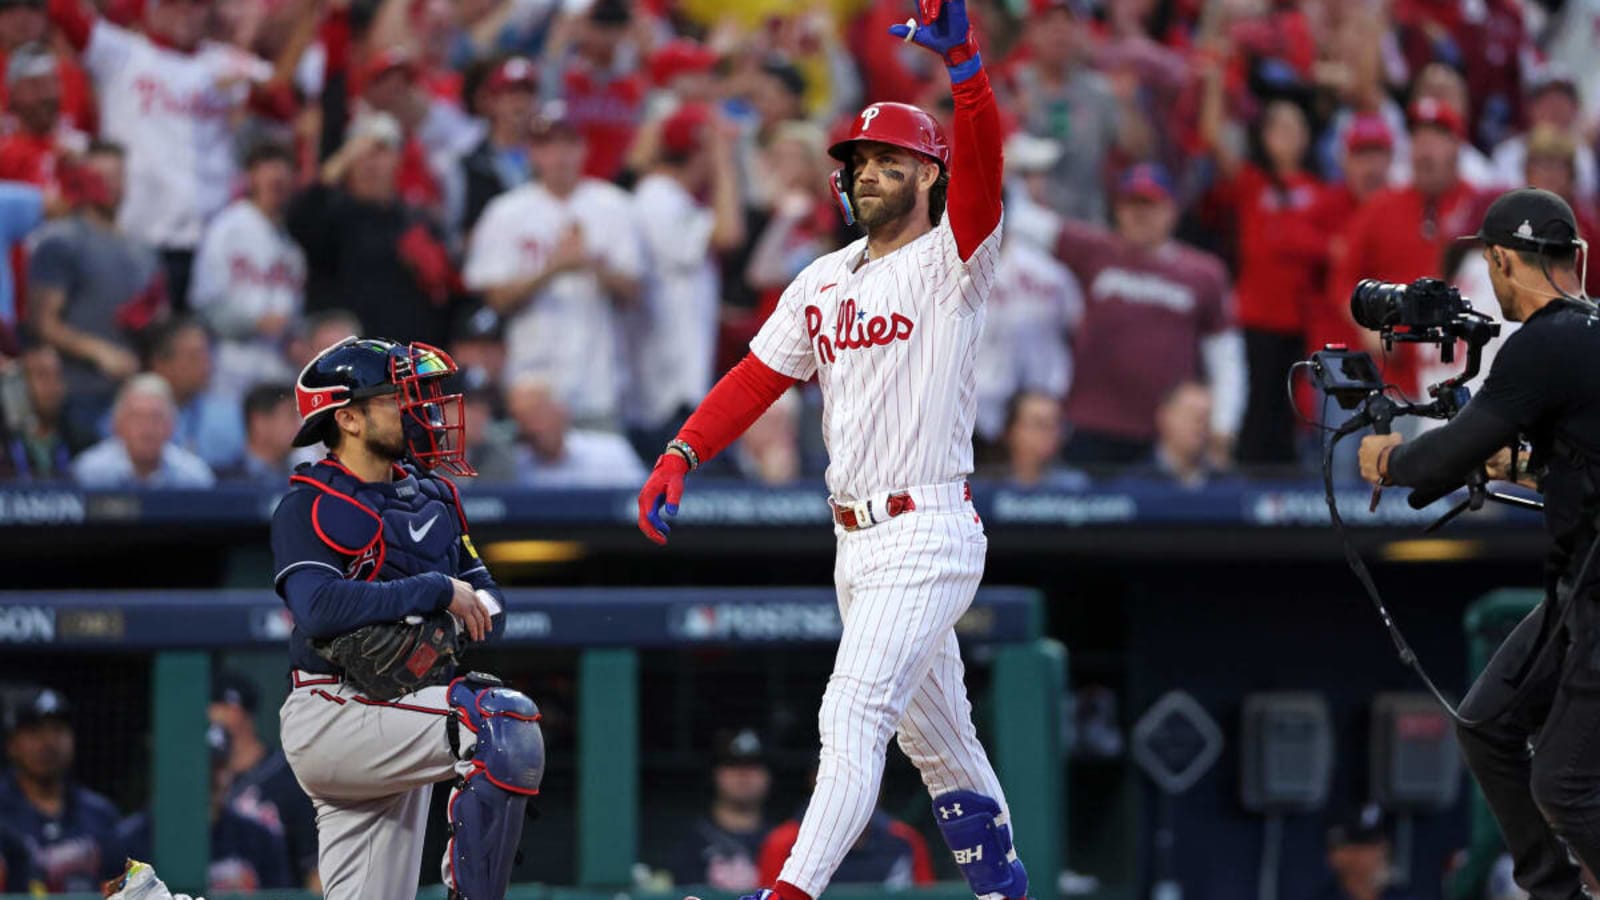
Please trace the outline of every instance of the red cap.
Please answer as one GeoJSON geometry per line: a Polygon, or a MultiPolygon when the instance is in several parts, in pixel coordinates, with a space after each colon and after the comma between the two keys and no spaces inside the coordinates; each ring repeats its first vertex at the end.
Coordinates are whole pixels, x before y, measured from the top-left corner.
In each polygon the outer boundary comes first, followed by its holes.
{"type": "Polygon", "coordinates": [[[491,72],[486,83],[487,90],[495,92],[509,88],[521,88],[532,91],[537,89],[538,80],[537,71],[533,63],[524,57],[514,56],[503,61],[491,72]]]}
{"type": "Polygon", "coordinates": [[[686,156],[700,148],[705,140],[705,132],[711,121],[710,109],[702,104],[690,104],[681,107],[664,121],[661,128],[661,146],[666,152],[679,156],[686,156]]]}
{"type": "Polygon", "coordinates": [[[684,39],[669,41],[650,56],[649,71],[652,82],[658,87],[667,85],[674,79],[682,75],[708,71],[714,67],[718,60],[717,54],[696,41],[684,39]]]}
{"type": "Polygon", "coordinates": [[[1376,114],[1361,114],[1352,119],[1344,135],[1345,148],[1347,152],[1357,152],[1365,150],[1390,150],[1393,146],[1393,136],[1384,119],[1376,114]]]}
{"type": "Polygon", "coordinates": [[[1164,167],[1155,163],[1140,163],[1132,166],[1125,170],[1119,180],[1117,194],[1119,198],[1137,197],[1142,199],[1171,201],[1174,197],[1174,190],[1171,178],[1164,167]]]}
{"type": "Polygon", "coordinates": [[[415,61],[407,50],[398,46],[378,51],[370,56],[363,67],[364,83],[372,81],[396,69],[404,70],[408,75],[414,77],[417,69],[415,61]]]}
{"type": "Polygon", "coordinates": [[[1464,138],[1466,134],[1465,123],[1460,113],[1449,104],[1431,97],[1424,97],[1413,103],[1408,111],[1408,116],[1412,130],[1422,127],[1435,127],[1446,131],[1458,138],[1464,138]]]}

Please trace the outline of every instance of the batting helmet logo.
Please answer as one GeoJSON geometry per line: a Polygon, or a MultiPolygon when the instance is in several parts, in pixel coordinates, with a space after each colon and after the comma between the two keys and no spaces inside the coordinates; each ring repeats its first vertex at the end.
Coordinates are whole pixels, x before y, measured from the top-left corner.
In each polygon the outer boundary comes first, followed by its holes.
{"type": "Polygon", "coordinates": [[[892,102],[879,102],[866,107],[853,123],[849,136],[829,148],[830,155],[849,166],[852,161],[854,143],[858,141],[871,141],[888,144],[930,157],[947,168],[950,162],[949,146],[939,122],[927,112],[912,105],[892,102]]]}

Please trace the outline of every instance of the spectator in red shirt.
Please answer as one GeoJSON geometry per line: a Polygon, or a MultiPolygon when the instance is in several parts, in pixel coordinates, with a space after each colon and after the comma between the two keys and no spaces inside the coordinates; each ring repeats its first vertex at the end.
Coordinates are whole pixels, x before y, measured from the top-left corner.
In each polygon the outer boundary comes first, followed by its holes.
{"type": "MultiPolygon", "coordinates": [[[[44,0],[0,0],[0,72],[8,69],[11,54],[28,45],[50,45],[49,23],[44,0]]],[[[59,100],[65,122],[72,128],[85,134],[93,134],[98,126],[91,82],[83,69],[68,53],[53,57],[60,87],[59,100]]],[[[0,84],[0,105],[6,105],[10,84],[0,84]]]]}
{"type": "Polygon", "coordinates": [[[418,70],[410,55],[402,50],[385,50],[368,59],[362,74],[362,98],[371,109],[392,116],[402,127],[404,138],[401,147],[396,182],[400,197],[407,204],[434,212],[442,212],[443,194],[440,180],[429,165],[429,153],[418,133],[429,113],[429,108],[435,101],[418,86],[418,70]]]}
{"type": "Polygon", "coordinates": [[[18,128],[0,139],[0,180],[23,181],[52,192],[60,189],[55,167],[64,155],[87,149],[87,137],[69,126],[61,114],[62,89],[56,57],[43,45],[33,43],[11,52],[4,71],[7,90],[7,107],[18,128]]]}
{"type": "MultiPolygon", "coordinates": [[[[1352,216],[1336,249],[1331,269],[1330,302],[1348,304],[1349,292],[1361,278],[1375,278],[1391,282],[1408,282],[1423,277],[1444,277],[1444,253],[1456,235],[1472,232],[1481,206],[1480,196],[1457,175],[1458,149],[1464,134],[1464,122],[1455,108],[1427,98],[1410,109],[1412,184],[1378,192],[1352,216]]],[[[1413,396],[1418,391],[1417,358],[1410,347],[1402,344],[1386,358],[1385,379],[1413,396]]],[[[1363,332],[1369,350],[1378,349],[1370,332],[1363,332]]]]}
{"type": "Polygon", "coordinates": [[[577,23],[578,33],[562,82],[569,113],[589,147],[584,175],[604,180],[615,180],[622,170],[626,155],[643,115],[647,84],[641,74],[628,68],[626,57],[621,51],[632,22],[632,13],[626,0],[596,0],[583,20],[577,23]]]}
{"type": "MultiPolygon", "coordinates": [[[[1383,117],[1374,113],[1353,118],[1344,135],[1342,160],[1343,182],[1324,193],[1323,220],[1331,238],[1328,243],[1329,268],[1323,271],[1328,276],[1333,258],[1342,255],[1346,224],[1369,199],[1388,186],[1393,152],[1393,137],[1383,117]]],[[[1365,332],[1356,325],[1349,315],[1349,288],[1336,286],[1330,293],[1325,283],[1318,288],[1306,318],[1307,353],[1330,343],[1341,343],[1353,348],[1363,346],[1365,332]]]]}
{"type": "Polygon", "coordinates": [[[1177,383],[1203,376],[1213,391],[1214,458],[1225,458],[1236,434],[1244,401],[1245,366],[1243,344],[1232,320],[1227,273],[1220,259],[1172,240],[1178,213],[1170,180],[1161,166],[1145,164],[1132,167],[1120,178],[1114,210],[1116,232],[1073,221],[1064,224],[1057,253],[1083,285],[1086,305],[1083,323],[1074,339],[1076,374],[1067,403],[1067,416],[1074,431],[1066,449],[1067,461],[1086,466],[1136,464],[1149,459],[1154,449],[1157,407],[1177,383]]]}
{"type": "Polygon", "coordinates": [[[1248,401],[1238,441],[1237,461],[1252,464],[1289,464],[1295,460],[1296,417],[1281,385],[1291,366],[1303,357],[1307,308],[1318,301],[1328,259],[1321,211],[1324,191],[1321,181],[1304,169],[1311,137],[1303,110],[1288,100],[1273,100],[1264,107],[1253,129],[1252,144],[1260,161],[1242,158],[1224,137],[1222,67],[1213,64],[1207,71],[1201,130],[1222,178],[1215,191],[1231,216],[1234,231],[1237,319],[1242,329],[1249,372],[1248,401]]]}

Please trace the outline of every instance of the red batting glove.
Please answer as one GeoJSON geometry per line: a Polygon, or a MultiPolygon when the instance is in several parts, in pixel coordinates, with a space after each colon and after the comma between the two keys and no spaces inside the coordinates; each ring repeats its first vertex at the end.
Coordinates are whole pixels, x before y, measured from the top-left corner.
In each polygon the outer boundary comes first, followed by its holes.
{"type": "Polygon", "coordinates": [[[667,452],[659,457],[638,498],[638,526],[646,537],[658,544],[665,545],[671,528],[670,521],[677,514],[684,486],[684,477],[690,469],[687,462],[679,453],[667,452]]]}

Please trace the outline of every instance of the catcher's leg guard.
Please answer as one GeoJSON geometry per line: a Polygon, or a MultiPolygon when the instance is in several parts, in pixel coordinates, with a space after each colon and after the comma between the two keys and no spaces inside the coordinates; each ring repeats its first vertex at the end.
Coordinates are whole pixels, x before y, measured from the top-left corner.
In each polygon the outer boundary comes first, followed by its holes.
{"type": "Polygon", "coordinates": [[[456,712],[455,749],[463,763],[451,793],[448,808],[450,838],[443,863],[443,877],[453,896],[467,900],[501,900],[505,895],[521,834],[529,796],[536,795],[542,778],[545,756],[537,706],[528,698],[489,676],[472,673],[450,683],[447,700],[456,712]]]}
{"type": "Polygon", "coordinates": [[[1009,822],[1001,822],[1001,808],[995,800],[972,791],[960,790],[943,794],[932,801],[938,827],[953,853],[956,863],[975,894],[980,897],[993,896],[1008,898],[1025,898],[1028,885],[1026,872],[1014,850],[1009,822]]]}

